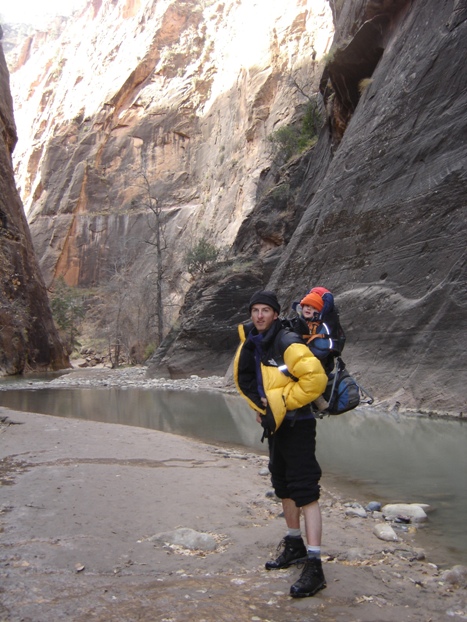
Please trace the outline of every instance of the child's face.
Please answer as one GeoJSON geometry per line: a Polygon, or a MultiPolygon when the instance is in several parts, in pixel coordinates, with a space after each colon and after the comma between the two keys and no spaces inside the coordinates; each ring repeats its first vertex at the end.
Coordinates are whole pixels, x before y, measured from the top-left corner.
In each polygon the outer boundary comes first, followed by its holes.
{"type": "Polygon", "coordinates": [[[309,305],[303,305],[302,308],[302,314],[304,318],[309,319],[313,318],[313,317],[315,313],[319,314],[319,310],[309,305]]]}

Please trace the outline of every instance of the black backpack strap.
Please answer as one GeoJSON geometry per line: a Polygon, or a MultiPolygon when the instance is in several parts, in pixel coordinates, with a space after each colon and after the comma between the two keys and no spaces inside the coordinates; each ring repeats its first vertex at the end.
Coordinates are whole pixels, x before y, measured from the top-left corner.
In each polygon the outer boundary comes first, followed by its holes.
{"type": "Polygon", "coordinates": [[[338,379],[339,375],[339,372],[343,371],[346,367],[345,363],[339,355],[335,360],[335,365],[333,381],[328,402],[330,404],[332,403],[337,384],[338,379]]]}

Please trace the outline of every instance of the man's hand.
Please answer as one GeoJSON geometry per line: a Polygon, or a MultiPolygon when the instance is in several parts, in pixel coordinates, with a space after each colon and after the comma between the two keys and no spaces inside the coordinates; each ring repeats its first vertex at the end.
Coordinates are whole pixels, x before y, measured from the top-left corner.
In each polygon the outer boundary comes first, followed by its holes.
{"type": "MultiPolygon", "coordinates": [[[[268,403],[267,398],[265,397],[260,397],[262,405],[266,408],[268,403]]],[[[257,412],[256,417],[256,421],[261,424],[262,422],[261,418],[261,414],[257,412]]]]}

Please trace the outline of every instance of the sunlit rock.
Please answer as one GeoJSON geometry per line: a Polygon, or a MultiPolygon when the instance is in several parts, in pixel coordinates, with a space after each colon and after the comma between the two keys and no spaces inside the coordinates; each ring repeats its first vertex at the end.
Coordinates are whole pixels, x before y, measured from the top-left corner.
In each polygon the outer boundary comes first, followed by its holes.
{"type": "Polygon", "coordinates": [[[379,524],[379,523],[374,526],[373,531],[374,535],[379,539],[386,541],[393,542],[398,541],[398,537],[391,525],[387,524],[379,524]]]}
{"type": "Polygon", "coordinates": [[[427,516],[423,508],[416,504],[410,504],[398,503],[396,504],[388,504],[382,507],[381,511],[385,518],[391,520],[398,519],[414,523],[426,522],[427,516]]]}

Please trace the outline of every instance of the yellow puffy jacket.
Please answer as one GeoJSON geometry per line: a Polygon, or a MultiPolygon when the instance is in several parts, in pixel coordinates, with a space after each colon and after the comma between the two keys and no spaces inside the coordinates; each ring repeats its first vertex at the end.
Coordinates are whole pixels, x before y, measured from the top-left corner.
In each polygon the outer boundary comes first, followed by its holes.
{"type": "Polygon", "coordinates": [[[239,325],[240,344],[234,358],[234,379],[239,393],[245,398],[249,405],[264,417],[263,426],[273,433],[279,427],[288,411],[293,411],[311,403],[323,393],[327,384],[327,376],[319,360],[315,357],[297,334],[282,328],[281,320],[277,319],[268,331],[263,335],[261,363],[260,364],[263,386],[268,402],[268,407],[264,408],[261,402],[256,375],[255,346],[248,336],[254,327],[252,322],[239,325]]]}

